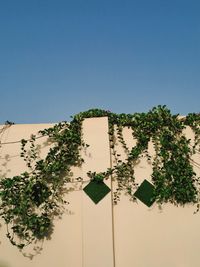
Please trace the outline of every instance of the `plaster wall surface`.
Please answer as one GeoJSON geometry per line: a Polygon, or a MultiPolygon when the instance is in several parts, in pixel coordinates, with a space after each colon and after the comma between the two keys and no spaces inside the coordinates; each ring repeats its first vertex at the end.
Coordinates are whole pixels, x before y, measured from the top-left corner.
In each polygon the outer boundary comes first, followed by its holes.
{"type": "MultiPolygon", "coordinates": [[[[66,206],[62,217],[54,220],[54,230],[49,240],[45,240],[26,248],[22,254],[17,248],[12,246],[6,236],[6,228],[2,219],[0,223],[0,267],[56,267],[125,267],[180,267],[199,267],[200,263],[200,233],[199,229],[200,221],[200,214],[193,215],[196,207],[188,204],[184,207],[176,207],[167,203],[160,208],[155,203],[150,209],[138,200],[136,204],[130,201],[129,197],[122,194],[118,205],[112,206],[112,193],[108,194],[102,201],[95,205],[82,189],[88,182],[87,171],[101,172],[115,164],[115,159],[111,152],[109,147],[108,124],[107,118],[85,119],[83,126],[83,139],[90,145],[87,150],[81,152],[85,162],[81,168],[73,168],[74,177],[83,177],[83,183],[75,183],[69,184],[70,193],[63,196],[70,204],[66,206]],[[37,250],[32,249],[37,246],[37,250]]],[[[0,134],[1,143],[7,143],[0,146],[0,177],[11,177],[19,174],[27,168],[20,156],[20,143],[9,143],[23,139],[29,139],[31,134],[37,134],[39,130],[53,126],[50,124],[34,124],[30,125],[13,125],[0,134]]],[[[137,164],[135,174],[138,185],[145,179],[150,180],[152,167],[145,157],[137,164]]],[[[52,144],[44,137],[36,140],[41,158],[45,157],[52,144]]],[[[130,129],[124,129],[123,135],[130,148],[134,145],[135,140],[133,140],[130,129]]],[[[121,154],[121,158],[125,159],[126,155],[117,139],[117,153],[121,154]]],[[[114,191],[117,184],[110,179],[105,182],[114,191]]],[[[185,133],[190,139],[194,138],[192,133],[188,128],[185,133]]],[[[149,144],[149,153],[154,154],[153,145],[149,144]]],[[[198,153],[194,158],[195,162],[200,162],[200,157],[198,153]]],[[[197,164],[194,168],[198,176],[200,173],[197,164]]]]}
{"type": "MultiPolygon", "coordinates": [[[[200,221],[200,213],[194,214],[196,210],[196,206],[192,205],[186,205],[183,207],[177,207],[171,204],[165,204],[160,207],[155,203],[149,208],[138,200],[136,204],[129,200],[128,196],[122,195],[120,201],[114,208],[114,227],[115,249],[115,257],[116,267],[148,267],[198,267],[200,264],[200,256],[199,252],[200,242],[200,233],[199,229],[200,221]]],[[[139,184],[145,179],[151,181],[152,166],[144,156],[138,163],[135,169],[136,182],[139,184]]],[[[126,128],[123,133],[126,142],[130,148],[135,144],[131,134],[131,130],[126,128]]],[[[120,143],[116,140],[117,153],[122,155],[121,158],[125,159],[126,157],[120,143]]],[[[193,133],[188,127],[185,131],[185,135],[193,140],[193,133]]],[[[150,155],[154,156],[154,151],[152,143],[150,142],[148,151],[150,155]]],[[[195,162],[200,163],[200,156],[198,153],[192,158],[195,162]]],[[[198,176],[200,176],[200,168],[196,165],[194,169],[198,176]]],[[[113,164],[115,164],[114,156],[113,158],[113,164]]]]}

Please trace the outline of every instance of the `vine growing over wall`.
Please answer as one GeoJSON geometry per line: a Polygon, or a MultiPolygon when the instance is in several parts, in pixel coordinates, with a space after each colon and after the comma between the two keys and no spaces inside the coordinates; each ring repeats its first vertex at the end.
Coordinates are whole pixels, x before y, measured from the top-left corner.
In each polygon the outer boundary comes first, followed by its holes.
{"type": "Polygon", "coordinates": [[[90,179],[101,183],[111,175],[113,180],[117,182],[117,188],[114,194],[114,205],[120,198],[120,194],[123,190],[134,202],[135,198],[134,193],[138,186],[135,179],[134,168],[141,157],[146,156],[148,160],[152,160],[152,182],[155,188],[153,197],[156,202],[160,204],[170,202],[176,205],[183,205],[189,203],[198,204],[199,198],[199,179],[193,169],[191,156],[199,152],[200,134],[200,114],[191,113],[182,119],[177,115],[172,115],[169,109],[165,106],[158,106],[146,113],[124,114],[116,114],[109,111],[94,109],[85,112],[81,112],[73,117],[71,123],[63,122],[59,123],[52,127],[38,132],[42,136],[48,136],[53,144],[48,153],[45,159],[39,159],[35,144],[36,136],[32,135],[30,140],[21,140],[21,156],[24,160],[29,170],[24,172],[20,175],[8,178],[2,178],[0,181],[0,215],[4,219],[8,229],[7,236],[10,239],[11,243],[21,249],[36,240],[45,238],[51,231],[53,218],[59,213],[60,206],[66,204],[62,197],[65,186],[70,183],[72,174],[71,169],[72,166],[80,166],[83,162],[80,151],[88,146],[84,141],[82,137],[82,123],[85,118],[101,117],[106,116],[109,122],[109,132],[110,148],[115,160],[115,165],[101,173],[87,173],[90,179]],[[128,147],[123,136],[123,131],[124,127],[128,127],[132,129],[132,136],[136,141],[136,145],[131,148],[128,147]],[[116,139],[120,142],[127,156],[126,160],[122,161],[116,151],[116,139]],[[195,136],[194,144],[185,136],[183,130],[187,127],[191,127],[195,136]],[[153,158],[148,153],[148,146],[150,141],[154,143],[155,155],[153,158]]]}

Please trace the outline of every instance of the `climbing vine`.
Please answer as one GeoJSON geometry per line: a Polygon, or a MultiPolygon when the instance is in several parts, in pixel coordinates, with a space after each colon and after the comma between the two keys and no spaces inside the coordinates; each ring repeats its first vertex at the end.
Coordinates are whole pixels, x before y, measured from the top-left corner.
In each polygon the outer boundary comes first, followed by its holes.
{"type": "MultiPolygon", "coordinates": [[[[39,136],[47,136],[52,145],[45,159],[39,159],[37,148],[35,144],[36,136],[32,135],[30,140],[21,139],[21,157],[26,163],[29,170],[19,175],[9,178],[2,178],[0,181],[0,216],[4,219],[7,226],[7,237],[10,239],[11,243],[21,249],[36,240],[45,238],[52,231],[52,221],[55,216],[59,214],[60,207],[66,203],[62,198],[65,186],[71,182],[72,173],[70,169],[74,166],[80,166],[83,162],[80,151],[88,146],[84,141],[82,135],[82,123],[85,118],[101,117],[106,116],[109,122],[109,133],[110,148],[115,162],[114,166],[100,173],[92,172],[88,172],[88,177],[93,181],[101,183],[110,176],[118,184],[113,196],[114,205],[118,202],[122,191],[129,195],[132,200],[136,200],[134,193],[138,187],[135,177],[134,169],[139,159],[145,156],[148,160],[152,162],[152,173],[151,178],[154,189],[153,200],[160,204],[170,202],[176,205],[183,205],[189,203],[195,203],[199,206],[199,179],[193,169],[192,159],[192,155],[199,151],[200,137],[200,115],[193,113],[189,114],[185,117],[181,118],[177,115],[172,115],[169,109],[165,106],[158,106],[146,113],[124,114],[116,114],[109,111],[94,109],[75,115],[70,123],[64,122],[59,123],[52,127],[39,132],[39,136]],[[132,131],[132,135],[136,143],[132,148],[128,147],[123,135],[123,129],[128,126],[132,131]],[[122,161],[116,149],[116,141],[120,142],[126,155],[126,160],[122,161]],[[184,129],[189,126],[194,132],[194,143],[184,135],[184,129]],[[155,153],[154,157],[148,154],[148,146],[151,141],[154,147],[155,153]]],[[[76,180],[81,182],[81,177],[76,180]]]]}

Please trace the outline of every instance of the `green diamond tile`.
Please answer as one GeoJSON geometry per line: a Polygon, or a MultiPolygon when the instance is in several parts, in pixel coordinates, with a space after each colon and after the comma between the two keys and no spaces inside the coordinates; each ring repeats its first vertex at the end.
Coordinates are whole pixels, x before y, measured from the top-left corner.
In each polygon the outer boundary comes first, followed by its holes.
{"type": "Polygon", "coordinates": [[[92,201],[96,204],[100,201],[111,191],[109,187],[103,182],[100,182],[92,181],[83,189],[86,194],[90,197],[92,201]]]}
{"type": "Polygon", "coordinates": [[[154,186],[149,182],[145,179],[139,187],[134,194],[134,196],[144,203],[145,205],[149,207],[153,204],[155,200],[153,199],[154,195],[154,186]]]}

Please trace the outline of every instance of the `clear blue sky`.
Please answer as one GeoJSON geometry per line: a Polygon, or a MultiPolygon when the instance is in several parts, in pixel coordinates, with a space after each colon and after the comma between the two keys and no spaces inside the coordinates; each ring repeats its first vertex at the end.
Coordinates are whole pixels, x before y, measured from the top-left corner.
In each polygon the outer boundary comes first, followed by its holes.
{"type": "Polygon", "coordinates": [[[16,123],[34,123],[55,122],[63,120],[68,120],[70,115],[92,108],[108,109],[114,112],[121,113],[144,112],[159,104],[166,104],[175,113],[186,114],[190,112],[200,112],[200,0],[194,0],[62,0],[7,0],[0,3],[0,123],[10,120],[16,123]]]}

